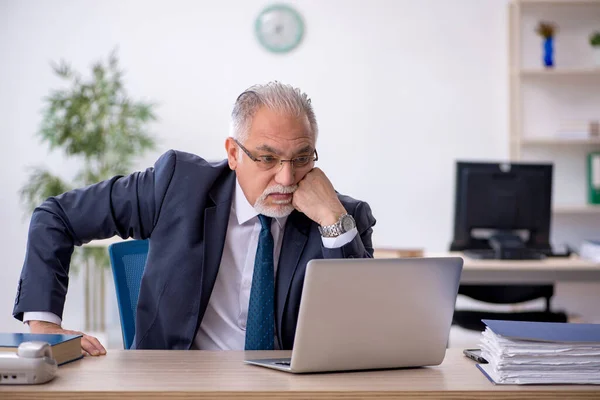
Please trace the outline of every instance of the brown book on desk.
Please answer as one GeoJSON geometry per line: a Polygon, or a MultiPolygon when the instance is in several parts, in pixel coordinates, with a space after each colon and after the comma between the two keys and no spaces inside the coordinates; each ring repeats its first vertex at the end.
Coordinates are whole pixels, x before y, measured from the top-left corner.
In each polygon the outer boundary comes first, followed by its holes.
{"type": "Polygon", "coordinates": [[[22,342],[37,341],[47,342],[51,345],[53,357],[59,366],[82,358],[81,341],[82,335],[45,334],[15,333],[0,333],[0,351],[13,352],[17,352],[18,347],[22,342]]]}

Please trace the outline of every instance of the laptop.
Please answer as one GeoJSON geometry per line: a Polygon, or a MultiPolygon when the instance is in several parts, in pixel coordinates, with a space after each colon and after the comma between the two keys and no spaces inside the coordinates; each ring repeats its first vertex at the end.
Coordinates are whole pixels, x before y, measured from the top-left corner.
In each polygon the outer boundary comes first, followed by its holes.
{"type": "Polygon", "coordinates": [[[463,260],[457,257],[437,258],[311,260],[307,266],[291,359],[250,359],[246,363],[293,373],[302,373],[415,367],[439,365],[444,359],[462,270],[463,260]]]}

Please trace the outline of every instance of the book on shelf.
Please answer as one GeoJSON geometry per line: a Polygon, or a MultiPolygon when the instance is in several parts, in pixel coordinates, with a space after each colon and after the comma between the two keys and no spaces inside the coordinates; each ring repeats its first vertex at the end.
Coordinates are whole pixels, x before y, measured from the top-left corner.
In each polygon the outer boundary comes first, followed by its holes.
{"type": "Polygon", "coordinates": [[[588,121],[582,120],[580,121],[562,121],[558,128],[556,136],[558,139],[571,140],[587,140],[593,138],[598,138],[599,132],[599,125],[598,121],[588,121]]]}
{"type": "Polygon", "coordinates": [[[82,335],[46,334],[16,333],[0,333],[0,351],[13,352],[17,352],[18,347],[22,342],[36,341],[40,341],[49,343],[52,349],[53,357],[59,366],[82,358],[81,341],[82,335]]]}
{"type": "Polygon", "coordinates": [[[591,204],[596,205],[600,204],[600,152],[593,152],[588,154],[587,164],[588,196],[588,203],[591,204]]]}
{"type": "Polygon", "coordinates": [[[476,365],[493,384],[600,384],[600,324],[588,324],[487,320],[482,320],[486,325],[481,342],[482,355],[489,363],[476,365]]]}
{"type": "Polygon", "coordinates": [[[579,255],[581,258],[596,262],[600,262],[600,240],[585,240],[582,244],[579,250],[579,255]]]}
{"type": "Polygon", "coordinates": [[[588,132],[582,131],[559,131],[556,136],[556,139],[561,140],[566,140],[564,141],[571,140],[587,140],[591,138],[591,137],[588,132]]]}

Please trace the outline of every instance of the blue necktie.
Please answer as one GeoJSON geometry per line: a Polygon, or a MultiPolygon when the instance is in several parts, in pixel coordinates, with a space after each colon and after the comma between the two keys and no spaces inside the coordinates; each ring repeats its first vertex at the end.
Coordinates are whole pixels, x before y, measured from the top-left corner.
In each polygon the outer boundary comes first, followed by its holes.
{"type": "Polygon", "coordinates": [[[271,218],[263,215],[258,215],[262,227],[260,232],[254,267],[247,319],[245,342],[245,350],[273,350],[274,346],[274,262],[273,258],[274,244],[270,229],[271,225],[271,218]]]}

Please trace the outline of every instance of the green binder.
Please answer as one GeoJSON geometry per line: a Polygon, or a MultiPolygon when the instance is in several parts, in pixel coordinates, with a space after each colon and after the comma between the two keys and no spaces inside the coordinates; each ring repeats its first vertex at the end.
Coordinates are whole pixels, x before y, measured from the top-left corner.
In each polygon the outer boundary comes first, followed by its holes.
{"type": "Polygon", "coordinates": [[[593,152],[588,154],[587,166],[588,194],[588,204],[600,204],[600,152],[593,152]]]}

